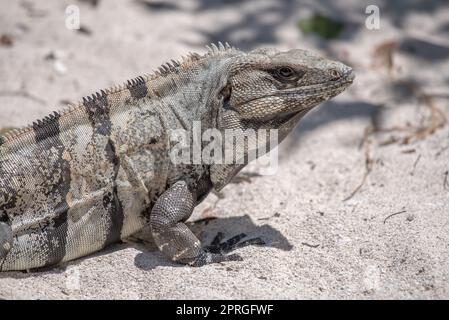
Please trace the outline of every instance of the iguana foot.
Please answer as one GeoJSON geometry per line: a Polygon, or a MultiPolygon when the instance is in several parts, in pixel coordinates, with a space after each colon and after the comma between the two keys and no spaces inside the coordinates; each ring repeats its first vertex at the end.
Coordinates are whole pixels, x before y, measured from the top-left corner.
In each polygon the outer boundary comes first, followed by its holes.
{"type": "Polygon", "coordinates": [[[204,265],[212,263],[218,263],[228,261],[242,261],[243,259],[240,255],[236,254],[226,254],[236,249],[244,247],[250,245],[262,245],[266,243],[260,238],[252,238],[244,241],[240,241],[245,238],[247,235],[243,233],[233,237],[226,241],[222,242],[224,237],[223,233],[219,232],[213,240],[209,246],[204,247],[203,251],[192,261],[188,261],[187,264],[196,267],[204,266],[204,265]]]}

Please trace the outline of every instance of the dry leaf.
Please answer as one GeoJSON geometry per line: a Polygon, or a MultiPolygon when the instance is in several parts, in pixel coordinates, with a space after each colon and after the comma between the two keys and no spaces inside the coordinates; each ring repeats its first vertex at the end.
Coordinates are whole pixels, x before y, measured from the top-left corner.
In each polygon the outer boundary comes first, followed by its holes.
{"type": "Polygon", "coordinates": [[[385,41],[375,47],[372,57],[372,68],[384,67],[390,72],[392,71],[394,64],[393,55],[397,47],[397,42],[393,41],[385,41]]]}

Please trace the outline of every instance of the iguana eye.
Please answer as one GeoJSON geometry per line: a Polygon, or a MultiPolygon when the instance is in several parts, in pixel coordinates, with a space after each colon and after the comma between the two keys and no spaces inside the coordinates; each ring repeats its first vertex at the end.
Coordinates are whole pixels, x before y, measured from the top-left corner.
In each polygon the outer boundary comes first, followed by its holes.
{"type": "Polygon", "coordinates": [[[275,78],[281,81],[287,81],[289,82],[296,81],[302,77],[305,73],[305,72],[296,71],[292,68],[287,66],[282,66],[270,72],[275,78]]]}
{"type": "Polygon", "coordinates": [[[279,67],[278,74],[282,77],[287,79],[293,77],[294,74],[294,70],[292,68],[283,66],[285,67],[279,67]]]}

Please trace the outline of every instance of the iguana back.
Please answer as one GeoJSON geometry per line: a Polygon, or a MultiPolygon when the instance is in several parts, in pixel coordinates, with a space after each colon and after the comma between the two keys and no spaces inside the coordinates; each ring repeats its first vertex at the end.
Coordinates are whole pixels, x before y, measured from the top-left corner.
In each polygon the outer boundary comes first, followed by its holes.
{"type": "Polygon", "coordinates": [[[100,93],[85,99],[83,103],[60,114],[56,113],[18,133],[3,143],[0,149],[0,220],[11,226],[14,238],[12,249],[0,266],[5,270],[31,268],[70,260],[98,250],[139,230],[146,221],[143,211],[150,206],[150,199],[163,192],[166,184],[168,166],[166,138],[158,107],[147,94],[145,81],[140,77],[125,89],[100,93]]]}

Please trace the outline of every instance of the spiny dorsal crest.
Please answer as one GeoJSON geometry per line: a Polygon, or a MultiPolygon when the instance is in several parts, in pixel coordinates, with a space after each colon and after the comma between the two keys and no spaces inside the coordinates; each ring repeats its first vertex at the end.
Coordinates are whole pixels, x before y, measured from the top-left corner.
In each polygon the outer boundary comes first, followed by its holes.
{"type": "Polygon", "coordinates": [[[58,112],[54,111],[53,113],[47,116],[32,123],[32,127],[35,128],[42,128],[46,125],[53,123],[56,120],[60,118],[60,114],[58,112]]]}
{"type": "MultiPolygon", "coordinates": [[[[56,112],[40,120],[37,120],[30,125],[19,129],[13,129],[3,134],[0,145],[4,143],[12,140],[37,128],[44,129],[47,125],[50,135],[52,124],[60,118],[68,115],[84,105],[94,104],[100,107],[106,104],[107,95],[117,93],[126,89],[135,91],[135,96],[142,97],[146,95],[146,82],[157,79],[159,77],[165,77],[171,74],[176,74],[190,67],[199,61],[206,58],[220,55],[237,50],[239,50],[227,43],[218,42],[217,44],[212,43],[205,47],[209,50],[206,54],[202,55],[190,52],[185,56],[181,56],[181,60],[176,60],[172,59],[168,62],[160,66],[157,70],[152,73],[141,76],[128,80],[124,84],[110,87],[83,98],[76,104],[67,105],[62,111],[56,112]]],[[[105,110],[97,110],[101,112],[105,110]]]]}
{"type": "Polygon", "coordinates": [[[210,46],[208,44],[206,47],[208,50],[208,54],[213,56],[221,54],[221,53],[230,51],[235,49],[229,43],[225,42],[225,44],[218,42],[218,44],[211,43],[210,46]]]}

